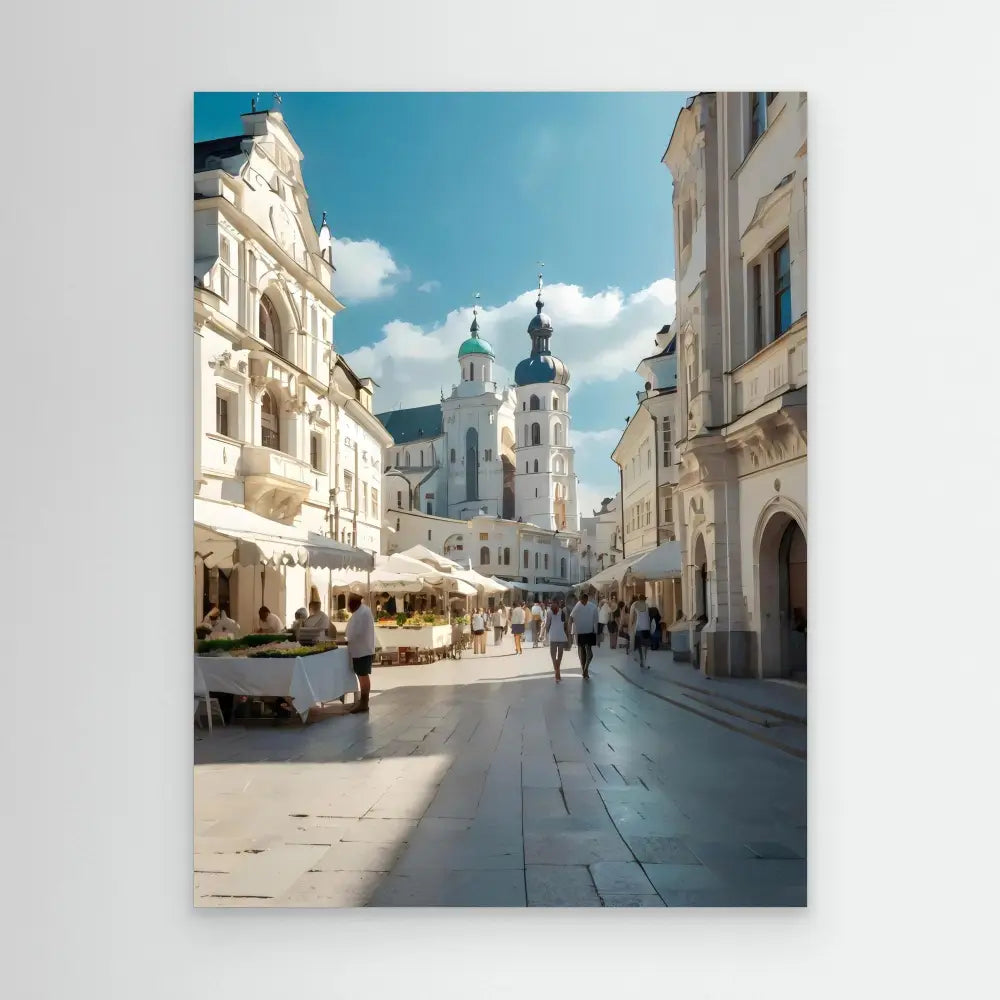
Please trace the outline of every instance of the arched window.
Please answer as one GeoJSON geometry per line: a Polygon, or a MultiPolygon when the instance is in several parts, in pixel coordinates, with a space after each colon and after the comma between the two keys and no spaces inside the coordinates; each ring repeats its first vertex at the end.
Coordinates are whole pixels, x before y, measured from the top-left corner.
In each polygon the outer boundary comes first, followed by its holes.
{"type": "Polygon", "coordinates": [[[536,552],[534,556],[534,568],[537,570],[539,567],[539,553],[536,552]]]}
{"type": "Polygon", "coordinates": [[[529,410],[535,411],[540,409],[540,401],[538,395],[531,395],[529,403],[529,410]]]}
{"type": "Polygon", "coordinates": [[[564,474],[565,468],[564,462],[561,456],[556,456],[553,463],[553,466],[555,474],[560,475],[564,474]]]}
{"type": "Polygon", "coordinates": [[[563,442],[563,431],[561,423],[555,423],[554,440],[556,446],[561,446],[563,442]]]}
{"type": "Polygon", "coordinates": [[[531,432],[529,426],[525,424],[524,433],[524,442],[525,446],[530,446],[531,442],[531,432]]]}
{"type": "Polygon", "coordinates": [[[523,553],[523,566],[526,570],[529,566],[529,555],[528,550],[525,549],[523,553]]]}
{"type": "Polygon", "coordinates": [[[451,464],[454,464],[456,460],[456,453],[454,447],[450,451],[450,460],[451,464]]]}
{"type": "Polygon", "coordinates": [[[488,546],[482,546],[480,553],[480,565],[488,565],[490,562],[490,552],[488,546]]]}
{"type": "Polygon", "coordinates": [[[281,332],[276,309],[268,296],[264,293],[260,298],[258,318],[258,336],[264,340],[276,351],[280,351],[280,336],[281,332]]]}
{"type": "Polygon", "coordinates": [[[529,473],[529,463],[526,462],[525,472],[528,473],[529,473]]]}
{"type": "Polygon", "coordinates": [[[503,551],[501,547],[498,547],[497,554],[497,566],[502,565],[502,553],[503,551]]]}
{"type": "Polygon", "coordinates": [[[278,409],[275,401],[270,392],[266,391],[262,394],[261,405],[261,442],[264,447],[280,450],[280,433],[278,409]]]}
{"type": "Polygon", "coordinates": [[[408,469],[411,465],[411,457],[408,449],[405,453],[405,465],[408,469]]]}
{"type": "Polygon", "coordinates": [[[553,395],[552,400],[552,410],[559,410],[559,400],[557,395],[553,395]]]}
{"type": "Polygon", "coordinates": [[[510,551],[509,547],[505,547],[503,551],[503,561],[504,565],[510,565],[510,551]]]}
{"type": "Polygon", "coordinates": [[[419,466],[422,468],[424,465],[424,452],[422,448],[419,453],[420,459],[419,466]]]}
{"type": "Polygon", "coordinates": [[[531,425],[531,445],[535,446],[540,445],[540,424],[536,422],[531,425]]]}
{"type": "Polygon", "coordinates": [[[537,474],[539,470],[538,465],[538,459],[534,460],[534,464],[533,471],[537,474]]]}
{"type": "Polygon", "coordinates": [[[466,435],[465,469],[466,483],[466,500],[478,499],[478,471],[479,463],[478,440],[478,431],[474,428],[468,428],[466,435]]]}
{"type": "Polygon", "coordinates": [[[474,380],[474,367],[470,362],[469,373],[469,381],[474,380]]]}
{"type": "Polygon", "coordinates": [[[549,565],[549,558],[548,554],[544,554],[544,569],[548,571],[549,565]]]}
{"type": "Polygon", "coordinates": [[[522,410],[525,411],[527,410],[527,405],[524,401],[522,404],[522,410]]]}
{"type": "Polygon", "coordinates": [[[566,578],[566,559],[561,557],[560,564],[560,578],[566,578]]]}

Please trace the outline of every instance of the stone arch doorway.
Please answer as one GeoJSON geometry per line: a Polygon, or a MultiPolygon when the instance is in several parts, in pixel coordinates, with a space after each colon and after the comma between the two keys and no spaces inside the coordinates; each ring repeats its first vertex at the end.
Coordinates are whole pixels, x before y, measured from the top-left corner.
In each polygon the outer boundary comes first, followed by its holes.
{"type": "Polygon", "coordinates": [[[763,677],[781,677],[806,680],[807,572],[807,544],[805,534],[797,517],[788,509],[779,507],[766,512],[757,531],[756,557],[757,595],[759,610],[759,657],[758,674],[763,677]]]}

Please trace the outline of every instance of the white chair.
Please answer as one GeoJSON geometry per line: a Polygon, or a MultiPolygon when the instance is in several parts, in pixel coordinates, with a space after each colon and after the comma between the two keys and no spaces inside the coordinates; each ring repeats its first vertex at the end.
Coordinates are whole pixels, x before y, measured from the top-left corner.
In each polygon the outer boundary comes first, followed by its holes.
{"type": "Polygon", "coordinates": [[[213,714],[217,713],[222,724],[225,728],[225,719],[217,698],[211,697],[201,671],[196,662],[194,670],[194,720],[201,729],[201,722],[199,716],[199,709],[204,705],[210,735],[212,731],[213,714]]]}
{"type": "Polygon", "coordinates": [[[217,715],[224,728],[226,724],[224,716],[217,698],[202,696],[195,696],[194,701],[194,719],[200,729],[202,725],[199,713],[200,708],[205,707],[208,721],[208,728],[210,735],[212,731],[213,715],[217,715]]]}

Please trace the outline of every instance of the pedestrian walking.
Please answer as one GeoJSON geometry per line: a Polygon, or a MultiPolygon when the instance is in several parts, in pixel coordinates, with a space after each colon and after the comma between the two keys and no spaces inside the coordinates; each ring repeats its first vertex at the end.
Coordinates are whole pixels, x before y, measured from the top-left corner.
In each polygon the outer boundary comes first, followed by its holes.
{"type": "Polygon", "coordinates": [[[649,646],[650,650],[659,650],[661,643],[661,622],[662,618],[658,608],[654,605],[649,606],[650,626],[650,642],[649,646]]]}
{"type": "Polygon", "coordinates": [[[372,665],[375,651],[375,626],[371,610],[362,600],[360,596],[352,594],[349,598],[348,605],[351,615],[345,630],[349,654],[354,672],[358,679],[361,698],[349,710],[351,714],[368,713],[372,665]]]}
{"type": "Polygon", "coordinates": [[[471,628],[473,636],[473,648],[474,654],[486,653],[485,645],[486,641],[485,636],[485,617],[482,612],[482,609],[476,609],[473,614],[471,620],[471,628]]]}
{"type": "Polygon", "coordinates": [[[570,613],[570,617],[577,639],[578,653],[581,665],[583,679],[589,679],[589,669],[593,656],[593,651],[597,638],[598,616],[599,612],[595,604],[589,601],[588,593],[583,593],[579,601],[575,605],[570,613]]]}
{"type": "Polygon", "coordinates": [[[541,642],[541,633],[543,621],[543,610],[540,604],[536,601],[531,608],[532,626],[533,632],[534,648],[537,648],[541,642]]]}
{"type": "Polygon", "coordinates": [[[573,646],[575,631],[572,616],[572,612],[577,602],[575,597],[571,592],[563,608],[565,612],[566,617],[567,639],[569,646],[573,646]]]}
{"type": "Polygon", "coordinates": [[[523,653],[522,644],[522,639],[525,629],[525,623],[526,611],[524,605],[515,605],[511,611],[511,631],[513,635],[515,647],[515,652],[519,655],[523,653]]]}
{"type": "Polygon", "coordinates": [[[597,631],[598,639],[598,647],[602,644],[604,634],[608,628],[611,620],[611,607],[606,597],[600,604],[598,615],[598,627],[597,631]]]}
{"type": "Polygon", "coordinates": [[[629,612],[629,625],[641,669],[649,669],[646,660],[646,650],[649,646],[650,636],[650,618],[649,607],[641,590],[632,605],[629,612]]]}
{"type": "Polygon", "coordinates": [[[494,632],[494,645],[499,646],[502,640],[505,627],[506,617],[503,610],[497,607],[492,616],[492,621],[494,632]]]}
{"type": "Polygon", "coordinates": [[[549,642],[550,656],[552,661],[556,683],[561,682],[560,669],[563,654],[568,647],[568,642],[566,630],[566,613],[560,609],[558,600],[554,600],[545,615],[545,624],[549,642]]]}

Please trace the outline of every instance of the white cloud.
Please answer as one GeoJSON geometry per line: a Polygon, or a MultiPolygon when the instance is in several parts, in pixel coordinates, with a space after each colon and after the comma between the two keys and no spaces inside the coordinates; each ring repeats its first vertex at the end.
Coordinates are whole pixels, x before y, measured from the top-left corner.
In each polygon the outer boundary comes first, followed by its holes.
{"type": "Polygon", "coordinates": [[[573,430],[572,435],[573,446],[584,446],[591,445],[595,447],[606,447],[609,453],[617,443],[623,433],[624,427],[620,429],[614,428],[587,431],[573,430]]]}
{"type": "MultiPolygon", "coordinates": [[[[571,385],[611,381],[633,370],[640,359],[654,352],[654,334],[674,316],[675,291],[673,279],[663,278],[628,296],[614,287],[587,296],[577,285],[555,284],[543,289],[544,309],[555,329],[549,346],[570,368],[571,385]]],[[[346,358],[359,375],[373,377],[381,385],[375,402],[380,412],[403,406],[425,405],[437,401],[440,388],[447,394],[459,378],[456,350],[467,337],[472,317],[471,306],[451,311],[438,326],[421,327],[398,319],[384,326],[379,341],[350,353],[346,358]]],[[[530,342],[526,329],[535,312],[536,291],[532,289],[499,306],[482,308],[479,318],[480,336],[491,344],[496,354],[495,377],[502,383],[511,381],[516,364],[530,354],[530,342]]]]}
{"type": "Polygon", "coordinates": [[[430,280],[423,283],[417,287],[417,292],[427,293],[431,293],[441,288],[441,284],[440,281],[434,280],[430,280]]]}
{"type": "Polygon", "coordinates": [[[388,249],[372,239],[356,241],[346,238],[338,238],[333,241],[333,260],[336,271],[334,278],[334,293],[340,298],[348,302],[357,302],[385,297],[394,294],[399,283],[409,280],[409,271],[397,265],[388,249]]]}

